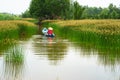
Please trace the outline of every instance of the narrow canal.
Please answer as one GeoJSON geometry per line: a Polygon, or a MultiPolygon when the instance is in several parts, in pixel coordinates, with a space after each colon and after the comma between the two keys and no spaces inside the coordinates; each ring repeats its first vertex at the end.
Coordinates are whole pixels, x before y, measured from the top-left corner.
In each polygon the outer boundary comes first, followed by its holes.
{"type": "Polygon", "coordinates": [[[100,56],[100,53],[105,53],[102,51],[98,50],[94,48],[89,47],[89,43],[87,46],[87,47],[81,43],[77,42],[72,42],[66,39],[60,38],[55,38],[51,39],[51,38],[42,37],[39,35],[34,35],[33,37],[26,41],[18,41],[18,44],[21,48],[23,52],[24,59],[22,63],[18,64],[10,62],[6,62],[4,55],[1,55],[0,58],[0,80],[120,80],[120,63],[119,56],[112,62],[110,58],[112,58],[107,54],[101,54],[100,56]]]}

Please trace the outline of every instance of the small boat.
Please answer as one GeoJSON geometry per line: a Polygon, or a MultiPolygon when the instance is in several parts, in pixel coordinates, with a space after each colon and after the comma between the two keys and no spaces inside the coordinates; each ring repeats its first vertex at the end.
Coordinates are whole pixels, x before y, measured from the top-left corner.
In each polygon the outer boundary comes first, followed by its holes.
{"type": "Polygon", "coordinates": [[[47,37],[51,37],[52,38],[56,36],[53,34],[51,35],[44,35],[47,37]]]}

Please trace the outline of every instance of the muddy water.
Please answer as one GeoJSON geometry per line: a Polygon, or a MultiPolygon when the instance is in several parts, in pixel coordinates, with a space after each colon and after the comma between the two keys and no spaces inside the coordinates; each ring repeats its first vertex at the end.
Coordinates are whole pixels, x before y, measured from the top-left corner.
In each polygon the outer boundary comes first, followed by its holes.
{"type": "Polygon", "coordinates": [[[72,42],[66,39],[60,38],[47,38],[36,35],[27,41],[20,41],[18,42],[19,46],[21,46],[24,52],[24,62],[20,63],[16,63],[14,64],[10,62],[6,62],[4,58],[5,55],[1,55],[0,58],[0,80],[120,80],[120,63],[118,59],[120,57],[114,57],[114,61],[109,61],[112,60],[108,58],[112,58],[107,54],[101,54],[101,55],[98,53],[104,53],[104,52],[99,50],[88,47],[82,46],[84,45],[78,42],[72,42]]]}

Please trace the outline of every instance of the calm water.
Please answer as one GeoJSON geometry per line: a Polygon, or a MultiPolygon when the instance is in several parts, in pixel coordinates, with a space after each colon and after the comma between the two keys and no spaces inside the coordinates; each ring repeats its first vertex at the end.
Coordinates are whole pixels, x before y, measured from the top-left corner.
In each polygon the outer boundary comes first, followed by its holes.
{"type": "Polygon", "coordinates": [[[15,64],[7,62],[6,63],[4,55],[1,55],[0,58],[0,80],[120,80],[120,65],[119,56],[114,58],[112,62],[110,57],[107,52],[107,54],[101,54],[100,56],[100,53],[105,53],[99,50],[95,49],[94,49],[88,46],[87,47],[81,43],[76,42],[72,42],[66,39],[59,38],[53,39],[48,39],[44,37],[42,38],[37,38],[37,36],[33,36],[30,40],[26,41],[19,41],[18,43],[22,48],[24,52],[24,62],[19,64],[15,63],[15,64]]]}

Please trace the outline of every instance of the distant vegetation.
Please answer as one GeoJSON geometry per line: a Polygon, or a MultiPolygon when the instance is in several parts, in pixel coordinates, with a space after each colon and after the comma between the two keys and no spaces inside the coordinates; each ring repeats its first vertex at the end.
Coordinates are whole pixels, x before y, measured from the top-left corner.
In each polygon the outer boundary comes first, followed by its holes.
{"type": "Polygon", "coordinates": [[[108,7],[105,8],[99,7],[100,8],[96,7],[83,6],[81,5],[77,1],[69,0],[51,0],[53,1],[49,0],[32,0],[30,5],[28,9],[20,15],[16,15],[7,13],[0,13],[0,20],[12,20],[21,19],[21,17],[24,18],[29,18],[46,19],[65,19],[69,20],[73,19],[71,20],[87,19],[120,19],[120,7],[116,7],[115,5],[111,3],[108,7]]]}
{"type": "Polygon", "coordinates": [[[52,19],[72,19],[76,20],[83,19],[120,19],[120,7],[116,7],[114,4],[110,4],[109,6],[105,8],[99,7],[100,8],[96,7],[91,7],[79,5],[81,4],[76,1],[70,0],[51,0],[53,1],[49,0],[32,0],[30,6],[30,8],[23,13],[22,16],[23,17],[33,17],[39,19],[37,18],[52,19]]]}
{"type": "Polygon", "coordinates": [[[32,17],[39,18],[53,19],[63,17],[61,18],[65,18],[65,16],[70,16],[66,13],[69,11],[70,4],[70,0],[51,0],[53,1],[49,0],[32,0],[30,6],[29,11],[32,17]]]}
{"type": "Polygon", "coordinates": [[[83,7],[85,8],[83,12],[82,11],[81,19],[120,19],[120,7],[116,7],[115,5],[111,4],[106,8],[104,8],[98,7],[100,8],[94,7],[83,7]]]}
{"type": "Polygon", "coordinates": [[[31,18],[32,17],[29,11],[30,10],[27,10],[23,13],[22,13],[21,17],[24,18],[31,18]]]}
{"type": "Polygon", "coordinates": [[[20,16],[12,14],[6,13],[0,13],[0,20],[16,20],[21,19],[20,16]]]}

